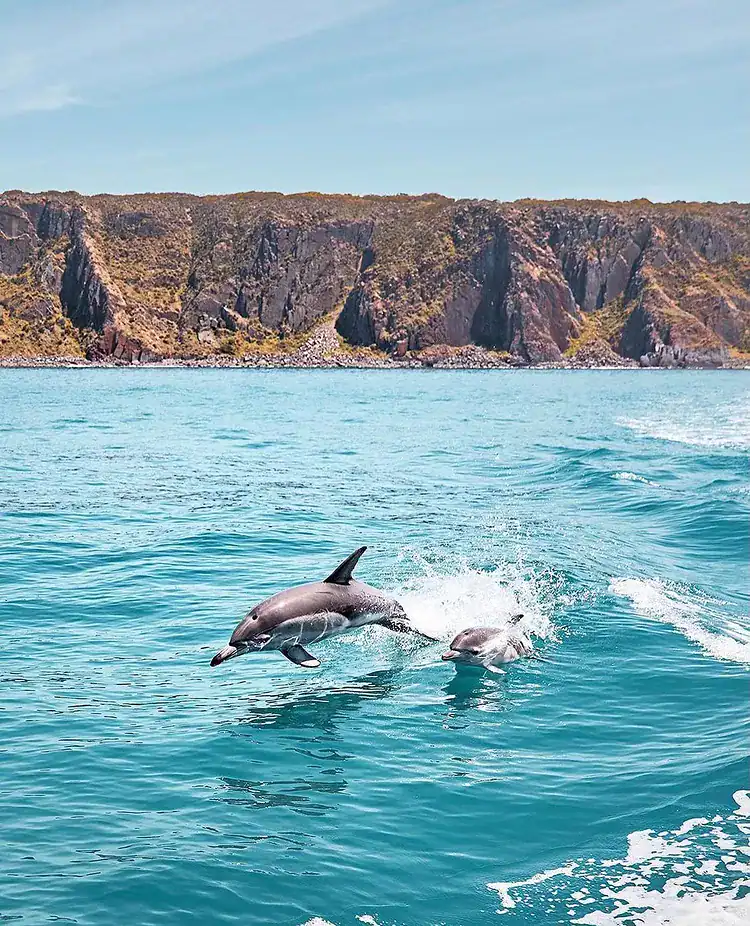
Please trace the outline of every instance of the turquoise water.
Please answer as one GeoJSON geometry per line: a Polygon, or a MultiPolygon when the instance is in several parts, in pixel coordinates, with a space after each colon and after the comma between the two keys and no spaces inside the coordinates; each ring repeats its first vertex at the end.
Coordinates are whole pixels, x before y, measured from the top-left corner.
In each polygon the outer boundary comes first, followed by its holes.
{"type": "Polygon", "coordinates": [[[341,371],[1,370],[0,411],[0,919],[88,924],[279,923],[373,924],[740,923],[750,919],[750,801],[748,787],[750,621],[748,617],[750,378],[743,373],[341,371]],[[398,595],[415,624],[447,640],[466,625],[497,622],[522,609],[547,661],[511,665],[504,676],[462,672],[440,661],[441,650],[373,627],[313,647],[323,667],[305,672],[275,654],[237,659],[214,671],[207,665],[249,605],[288,585],[321,578],[362,542],[369,545],[357,576],[398,595]]]}

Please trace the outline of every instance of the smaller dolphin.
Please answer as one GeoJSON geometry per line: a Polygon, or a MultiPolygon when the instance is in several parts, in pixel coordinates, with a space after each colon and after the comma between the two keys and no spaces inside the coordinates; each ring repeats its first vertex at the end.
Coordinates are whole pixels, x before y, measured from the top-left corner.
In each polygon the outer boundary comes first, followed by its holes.
{"type": "Polygon", "coordinates": [[[380,591],[354,579],[351,574],[367,547],[363,546],[349,556],[323,581],[287,589],[256,605],[236,627],[227,645],[211,659],[211,666],[215,667],[230,659],[250,653],[277,649],[290,661],[303,668],[318,668],[320,661],[306,650],[304,646],[351,629],[369,624],[379,624],[395,631],[412,633],[434,640],[411,627],[401,604],[380,591]]]}
{"type": "Polygon", "coordinates": [[[442,660],[462,664],[483,667],[490,671],[501,672],[497,667],[524,657],[534,657],[533,645],[526,631],[516,626],[524,615],[518,614],[510,619],[508,627],[479,627],[469,628],[459,633],[450,644],[450,649],[442,655],[442,660]]]}

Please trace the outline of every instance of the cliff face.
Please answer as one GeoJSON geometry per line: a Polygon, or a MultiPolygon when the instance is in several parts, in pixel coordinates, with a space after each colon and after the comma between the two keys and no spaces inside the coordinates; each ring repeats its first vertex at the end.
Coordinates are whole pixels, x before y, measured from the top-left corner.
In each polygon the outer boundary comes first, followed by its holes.
{"type": "Polygon", "coordinates": [[[547,246],[538,242],[512,209],[505,214],[497,205],[440,203],[434,209],[425,204],[425,214],[414,227],[404,222],[404,227],[376,226],[366,268],[361,270],[337,323],[338,331],[352,343],[373,344],[387,351],[400,344],[400,349],[417,350],[439,344],[458,346],[475,343],[494,349],[509,351],[528,361],[559,360],[572,335],[577,333],[579,312],[568,286],[560,275],[556,258],[547,246]]]}
{"type": "Polygon", "coordinates": [[[335,321],[337,331],[349,344],[369,346],[398,355],[442,345],[482,345],[534,364],[579,351],[644,359],[644,364],[683,363],[706,357],[720,363],[729,348],[750,351],[750,207],[744,205],[563,202],[452,201],[436,195],[387,197],[257,194],[209,198],[172,194],[118,197],[10,192],[0,196],[0,355],[76,353],[128,361],[282,349],[299,344],[324,316],[335,321]]]}

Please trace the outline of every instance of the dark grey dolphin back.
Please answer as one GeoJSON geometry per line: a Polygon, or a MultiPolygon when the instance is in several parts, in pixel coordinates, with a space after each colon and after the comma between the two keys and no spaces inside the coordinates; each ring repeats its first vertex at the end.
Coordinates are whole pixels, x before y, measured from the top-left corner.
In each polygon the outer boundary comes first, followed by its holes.
{"type": "Polygon", "coordinates": [[[352,579],[352,574],[360,558],[367,548],[365,545],[356,550],[339,565],[323,582],[327,584],[348,585],[352,579]]]}

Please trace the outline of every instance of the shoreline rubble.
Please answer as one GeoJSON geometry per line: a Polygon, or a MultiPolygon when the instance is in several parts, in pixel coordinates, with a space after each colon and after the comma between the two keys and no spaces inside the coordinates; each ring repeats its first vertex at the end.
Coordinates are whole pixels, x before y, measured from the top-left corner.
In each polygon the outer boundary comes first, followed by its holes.
{"type": "Polygon", "coordinates": [[[291,355],[284,355],[248,357],[168,358],[145,362],[127,362],[119,360],[94,360],[73,356],[22,356],[0,357],[0,369],[273,369],[301,370],[308,369],[332,370],[339,369],[362,370],[404,370],[427,369],[458,370],[500,370],[504,371],[527,370],[606,370],[611,371],[697,369],[750,370],[750,360],[731,359],[720,366],[695,364],[687,367],[649,365],[623,359],[622,363],[607,363],[581,362],[571,359],[562,362],[530,364],[517,360],[447,358],[433,359],[406,356],[402,358],[372,357],[299,358],[291,355]]]}
{"type": "Polygon", "coordinates": [[[690,352],[661,345],[659,351],[636,360],[620,356],[604,340],[596,339],[585,344],[571,357],[564,357],[562,361],[531,363],[509,353],[492,350],[473,344],[454,346],[439,344],[416,351],[398,349],[392,353],[348,346],[335,330],[333,319],[327,319],[312,330],[306,340],[294,350],[257,352],[242,355],[214,354],[204,357],[170,357],[141,360],[127,360],[110,355],[89,359],[82,356],[18,356],[0,357],[0,368],[64,368],[77,369],[100,368],[186,369],[358,369],[398,370],[411,369],[502,370],[530,369],[535,370],[598,370],[700,368],[704,369],[731,368],[750,369],[750,359],[731,358],[726,348],[690,352]]]}

